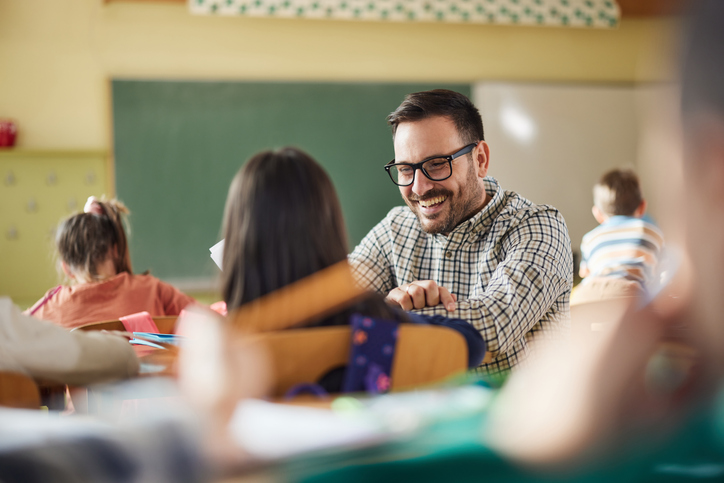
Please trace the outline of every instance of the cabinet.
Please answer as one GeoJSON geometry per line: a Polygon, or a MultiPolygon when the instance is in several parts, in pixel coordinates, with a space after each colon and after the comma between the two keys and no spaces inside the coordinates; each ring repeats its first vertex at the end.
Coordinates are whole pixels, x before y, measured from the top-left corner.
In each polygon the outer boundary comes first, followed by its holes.
{"type": "Polygon", "coordinates": [[[18,306],[25,308],[42,296],[45,291],[60,282],[54,247],[55,228],[61,219],[82,209],[88,196],[94,195],[98,197],[112,194],[108,153],[104,151],[48,151],[13,149],[0,151],[0,295],[9,295],[18,306]]]}

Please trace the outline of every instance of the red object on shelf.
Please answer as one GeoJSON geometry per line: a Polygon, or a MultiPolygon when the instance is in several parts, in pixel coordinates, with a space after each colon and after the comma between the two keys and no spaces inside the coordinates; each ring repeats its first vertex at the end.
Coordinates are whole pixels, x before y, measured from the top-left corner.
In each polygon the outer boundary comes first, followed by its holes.
{"type": "Polygon", "coordinates": [[[17,127],[14,121],[0,119],[0,148],[11,147],[15,145],[16,138],[17,132],[17,127]]]}

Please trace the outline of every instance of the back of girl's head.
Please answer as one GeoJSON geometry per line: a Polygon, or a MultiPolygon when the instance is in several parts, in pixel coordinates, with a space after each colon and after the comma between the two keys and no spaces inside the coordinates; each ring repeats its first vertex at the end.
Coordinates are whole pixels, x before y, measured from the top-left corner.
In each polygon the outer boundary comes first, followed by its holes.
{"type": "Polygon", "coordinates": [[[321,166],[307,154],[298,149],[288,147],[273,151],[262,152],[252,157],[237,174],[231,184],[226,203],[224,219],[224,232],[225,244],[223,262],[222,294],[230,310],[341,261],[347,257],[347,239],[340,205],[331,181],[321,166]]]}
{"type": "Polygon", "coordinates": [[[98,279],[98,266],[110,257],[114,260],[116,273],[126,272],[132,274],[126,234],[123,225],[123,216],[130,213],[124,204],[117,200],[103,201],[94,200],[90,205],[91,209],[87,212],[75,214],[61,222],[56,233],[56,245],[60,258],[74,274],[81,274],[92,281],[98,279]]]}

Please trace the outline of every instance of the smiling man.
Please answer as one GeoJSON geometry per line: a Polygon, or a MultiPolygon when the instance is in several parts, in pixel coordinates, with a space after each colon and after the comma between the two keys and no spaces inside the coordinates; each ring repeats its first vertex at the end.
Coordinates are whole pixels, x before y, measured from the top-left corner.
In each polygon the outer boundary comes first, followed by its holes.
{"type": "Polygon", "coordinates": [[[513,192],[503,190],[493,178],[487,177],[490,155],[488,144],[484,140],[482,120],[479,111],[466,96],[446,89],[409,94],[403,102],[387,119],[393,134],[395,159],[384,167],[408,206],[394,208],[362,241],[349,258],[360,281],[371,289],[386,295],[389,302],[425,314],[445,315],[466,320],[480,331],[487,344],[489,353],[480,370],[491,375],[506,371],[528,356],[530,341],[540,337],[557,336],[569,328],[569,300],[572,283],[572,259],[569,234],[561,214],[551,206],[534,204],[513,192]]]}

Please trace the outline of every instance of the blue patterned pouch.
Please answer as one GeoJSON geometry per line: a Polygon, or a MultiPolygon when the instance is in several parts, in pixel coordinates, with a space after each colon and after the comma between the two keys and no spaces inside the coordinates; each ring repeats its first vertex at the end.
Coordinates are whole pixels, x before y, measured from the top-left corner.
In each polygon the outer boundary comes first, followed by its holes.
{"type": "Polygon", "coordinates": [[[388,393],[391,385],[391,374],[398,334],[398,324],[395,322],[353,314],[350,321],[352,337],[350,357],[346,371],[342,392],[366,392],[370,394],[388,393]]]}

